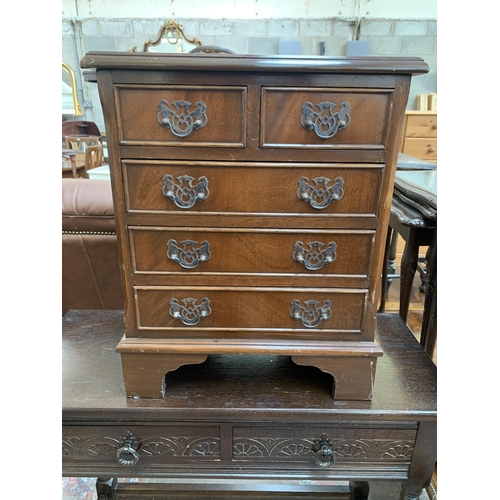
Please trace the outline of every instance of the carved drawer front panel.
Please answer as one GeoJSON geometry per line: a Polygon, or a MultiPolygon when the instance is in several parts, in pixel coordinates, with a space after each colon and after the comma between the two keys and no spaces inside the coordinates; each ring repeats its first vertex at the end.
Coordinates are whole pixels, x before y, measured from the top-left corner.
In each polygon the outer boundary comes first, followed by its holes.
{"type": "Polygon", "coordinates": [[[63,428],[62,449],[63,462],[87,462],[93,465],[104,463],[111,465],[122,466],[126,469],[150,465],[202,461],[212,462],[220,460],[220,441],[219,428],[215,426],[174,426],[141,426],[137,428],[133,426],[95,426],[77,427],[67,426],[63,428]]]}
{"type": "Polygon", "coordinates": [[[187,214],[197,213],[206,214],[239,213],[244,215],[261,214],[280,214],[315,215],[319,217],[336,214],[340,216],[375,217],[378,213],[379,194],[383,165],[339,164],[276,164],[260,163],[255,165],[242,163],[183,162],[165,162],[124,160],[125,195],[128,212],[181,212],[187,214]]]}
{"type": "Polygon", "coordinates": [[[221,287],[184,287],[134,286],[139,332],[146,336],[159,336],[177,338],[203,337],[208,338],[253,338],[273,338],[340,339],[353,334],[360,335],[366,298],[366,290],[328,289],[301,289],[221,287]]]}
{"type": "Polygon", "coordinates": [[[303,274],[311,275],[322,274],[368,278],[375,231],[317,231],[230,229],[206,228],[193,228],[182,230],[178,228],[129,226],[134,274],[222,273],[303,274]]]}
{"type": "Polygon", "coordinates": [[[310,428],[260,427],[235,427],[233,431],[233,460],[238,462],[267,463],[271,462],[288,467],[294,464],[329,470],[355,467],[361,465],[382,466],[397,463],[407,467],[411,462],[416,434],[415,429],[339,428],[326,427],[310,428]]]}
{"type": "Polygon", "coordinates": [[[339,149],[386,149],[388,135],[387,120],[392,100],[392,91],[385,90],[349,89],[338,89],[264,88],[262,92],[261,115],[261,147],[310,148],[312,150],[320,148],[339,149]]]}
{"type": "Polygon", "coordinates": [[[115,93],[120,144],[163,146],[218,146],[245,147],[246,127],[246,87],[157,86],[116,85],[115,93]]]}

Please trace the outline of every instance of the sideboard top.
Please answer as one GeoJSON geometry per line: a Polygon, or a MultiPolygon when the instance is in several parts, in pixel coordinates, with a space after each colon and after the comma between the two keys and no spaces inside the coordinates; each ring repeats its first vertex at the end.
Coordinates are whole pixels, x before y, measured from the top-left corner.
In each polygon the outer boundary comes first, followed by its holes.
{"type": "Polygon", "coordinates": [[[82,69],[93,69],[164,70],[213,71],[287,72],[344,73],[369,74],[425,74],[430,70],[426,62],[418,57],[381,57],[377,56],[357,57],[295,56],[269,55],[204,54],[171,54],[93,51],[86,54],[79,63],[82,69]]]}

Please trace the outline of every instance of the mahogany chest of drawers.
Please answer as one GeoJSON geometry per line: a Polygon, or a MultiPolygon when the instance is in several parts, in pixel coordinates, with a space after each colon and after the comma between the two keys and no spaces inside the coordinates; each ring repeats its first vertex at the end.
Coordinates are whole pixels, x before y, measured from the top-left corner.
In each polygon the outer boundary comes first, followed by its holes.
{"type": "Polygon", "coordinates": [[[290,354],[295,363],[315,366],[332,375],[335,399],[371,399],[377,357],[383,353],[374,339],[377,299],[399,137],[412,74],[425,73],[428,67],[420,58],[340,58],[90,52],[81,61],[82,68],[94,68],[105,119],[125,296],[125,333],[117,348],[121,355],[127,396],[164,397],[166,373],[182,365],[203,362],[209,354],[290,354]]]}

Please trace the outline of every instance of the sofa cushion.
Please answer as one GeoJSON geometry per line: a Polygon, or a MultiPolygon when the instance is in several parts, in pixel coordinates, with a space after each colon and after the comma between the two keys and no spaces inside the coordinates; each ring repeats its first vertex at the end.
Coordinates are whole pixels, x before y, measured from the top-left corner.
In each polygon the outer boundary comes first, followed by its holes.
{"type": "Polygon", "coordinates": [[[62,179],[63,184],[62,195],[62,231],[90,232],[114,232],[116,228],[115,224],[113,202],[110,180],[68,179],[62,179]]]}

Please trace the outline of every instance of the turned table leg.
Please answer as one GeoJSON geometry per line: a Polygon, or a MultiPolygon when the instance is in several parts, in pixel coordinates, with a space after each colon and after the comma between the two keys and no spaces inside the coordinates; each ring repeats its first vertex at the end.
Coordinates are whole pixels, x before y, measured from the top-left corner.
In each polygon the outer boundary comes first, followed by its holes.
{"type": "Polygon", "coordinates": [[[400,500],[418,500],[424,489],[430,484],[437,457],[437,426],[435,421],[420,423],[413,453],[412,463],[410,468],[408,480],[403,482],[400,496],[400,500]]]}
{"type": "Polygon", "coordinates": [[[411,229],[405,246],[401,261],[400,284],[400,302],[399,315],[406,323],[408,315],[411,291],[414,278],[418,262],[419,241],[415,230],[411,229]]]}
{"type": "Polygon", "coordinates": [[[96,483],[96,488],[97,496],[98,500],[115,500],[115,492],[117,484],[117,478],[97,478],[96,483]]]}
{"type": "Polygon", "coordinates": [[[385,308],[387,299],[389,285],[388,274],[388,265],[390,254],[391,241],[391,237],[393,230],[389,225],[387,234],[385,250],[384,254],[382,274],[381,291],[381,300],[378,312],[381,313],[385,312],[385,308]]]}
{"type": "Polygon", "coordinates": [[[425,293],[425,297],[422,327],[420,342],[427,354],[432,359],[437,337],[437,248],[436,233],[435,233],[431,244],[427,253],[427,279],[425,293]]]}

